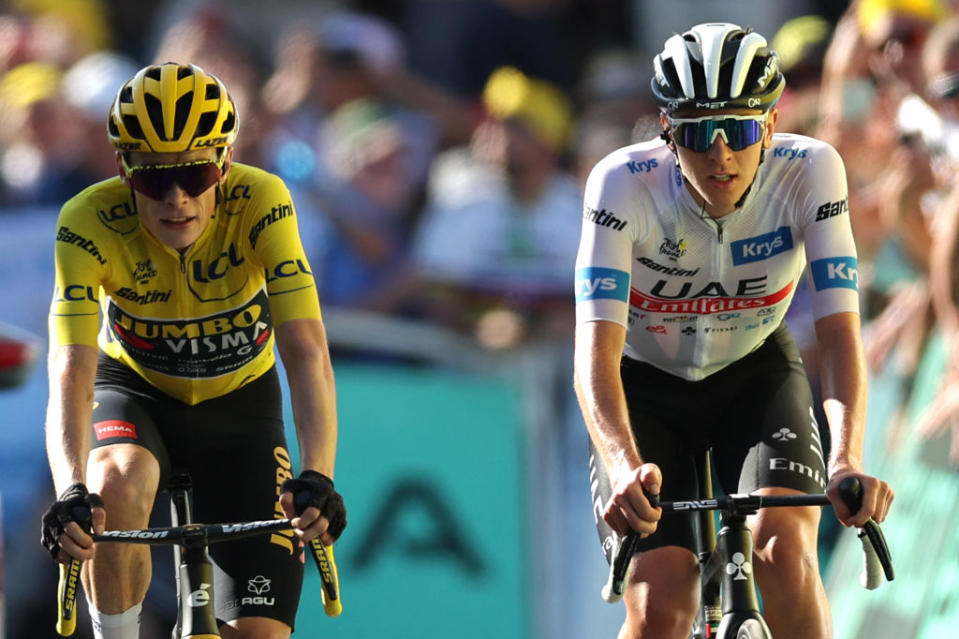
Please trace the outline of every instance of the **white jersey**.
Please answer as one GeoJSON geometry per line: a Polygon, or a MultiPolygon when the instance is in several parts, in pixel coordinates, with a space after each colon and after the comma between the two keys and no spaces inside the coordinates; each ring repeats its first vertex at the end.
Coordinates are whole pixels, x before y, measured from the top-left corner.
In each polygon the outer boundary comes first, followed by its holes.
{"type": "Polygon", "coordinates": [[[856,251],[849,221],[845,169],[839,154],[829,144],[800,135],[775,134],[743,207],[717,220],[705,215],[686,188],[672,151],[660,140],[625,147],[610,154],[594,167],[587,182],[581,236],[576,266],[576,322],[611,321],[627,327],[625,355],[689,380],[700,380],[747,355],[760,345],[781,323],[808,261],[813,311],[816,319],[838,312],[859,312],[856,251]]]}

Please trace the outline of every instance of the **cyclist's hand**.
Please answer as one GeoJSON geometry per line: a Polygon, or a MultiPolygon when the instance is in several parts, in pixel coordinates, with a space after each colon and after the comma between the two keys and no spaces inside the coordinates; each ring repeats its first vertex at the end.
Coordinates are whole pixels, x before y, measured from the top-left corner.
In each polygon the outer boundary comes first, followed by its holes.
{"type": "Polygon", "coordinates": [[[55,560],[65,564],[72,558],[83,560],[93,559],[95,548],[93,540],[88,533],[91,527],[96,533],[102,533],[105,525],[105,513],[103,501],[97,494],[88,492],[84,484],[76,482],[67,489],[42,517],[41,542],[55,560]]]}
{"type": "Polygon", "coordinates": [[[655,495],[659,494],[662,481],[661,471],[656,464],[647,463],[621,476],[613,485],[613,493],[606,507],[603,517],[607,524],[620,535],[624,535],[631,530],[638,531],[643,538],[655,532],[662,510],[651,505],[642,491],[655,495]]]}
{"type": "Polygon", "coordinates": [[[894,497],[893,491],[886,482],[854,470],[837,470],[833,473],[827,486],[826,493],[832,504],[837,517],[844,526],[862,527],[870,518],[880,524],[886,517],[894,497]],[[852,476],[857,477],[861,483],[863,488],[862,508],[856,513],[851,513],[840,496],[838,488],[840,482],[845,478],[852,476]]]}
{"type": "Polygon", "coordinates": [[[335,491],[333,481],[321,473],[305,469],[298,478],[285,480],[281,486],[280,503],[287,517],[291,518],[295,533],[304,541],[319,537],[325,545],[330,546],[338,539],[346,525],[346,510],[341,495],[335,491]]]}

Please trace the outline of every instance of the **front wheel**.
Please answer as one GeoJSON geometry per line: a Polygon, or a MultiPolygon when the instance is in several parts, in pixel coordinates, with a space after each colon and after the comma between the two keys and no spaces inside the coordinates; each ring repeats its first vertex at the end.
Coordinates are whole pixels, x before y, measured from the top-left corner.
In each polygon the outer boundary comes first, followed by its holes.
{"type": "Polygon", "coordinates": [[[773,639],[768,629],[760,620],[754,619],[748,619],[742,623],[737,630],[735,635],[735,639],[773,639]]]}

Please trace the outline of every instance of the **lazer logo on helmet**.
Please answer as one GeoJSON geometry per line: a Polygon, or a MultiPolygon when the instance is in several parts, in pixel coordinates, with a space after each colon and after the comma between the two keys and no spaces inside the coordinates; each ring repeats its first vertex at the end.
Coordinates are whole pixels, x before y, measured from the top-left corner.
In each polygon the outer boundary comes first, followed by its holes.
{"type": "Polygon", "coordinates": [[[124,151],[133,151],[141,149],[142,143],[140,142],[125,142],[117,141],[112,144],[117,150],[124,151]]]}
{"type": "Polygon", "coordinates": [[[810,269],[816,291],[832,288],[849,288],[858,291],[858,263],[856,257],[846,256],[816,260],[810,263],[810,269]]]}
{"type": "Polygon", "coordinates": [[[786,226],[781,226],[776,231],[751,238],[735,241],[730,244],[734,265],[740,265],[767,259],[773,256],[793,249],[793,241],[790,228],[786,226]]]}
{"type": "Polygon", "coordinates": [[[226,136],[222,136],[220,137],[214,138],[207,140],[197,140],[194,145],[194,148],[201,148],[221,146],[226,144],[228,137],[226,136]]]}
{"type": "Polygon", "coordinates": [[[575,274],[576,288],[575,292],[576,302],[581,302],[602,299],[612,299],[625,302],[628,298],[629,290],[629,274],[621,270],[599,267],[578,268],[575,274]]]}

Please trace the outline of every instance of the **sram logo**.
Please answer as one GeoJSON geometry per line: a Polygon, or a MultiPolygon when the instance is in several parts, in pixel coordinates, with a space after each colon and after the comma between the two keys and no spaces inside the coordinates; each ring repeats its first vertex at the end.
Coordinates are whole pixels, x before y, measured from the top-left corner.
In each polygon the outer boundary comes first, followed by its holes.
{"type": "Polygon", "coordinates": [[[575,293],[577,302],[587,301],[599,299],[613,299],[625,302],[628,298],[629,286],[629,273],[615,269],[596,267],[577,268],[576,275],[576,289],[575,293]]]}

